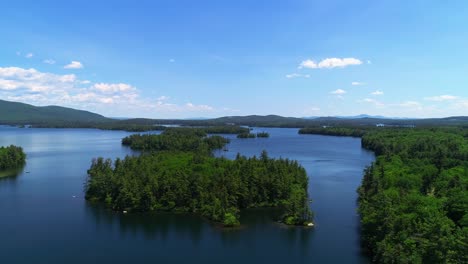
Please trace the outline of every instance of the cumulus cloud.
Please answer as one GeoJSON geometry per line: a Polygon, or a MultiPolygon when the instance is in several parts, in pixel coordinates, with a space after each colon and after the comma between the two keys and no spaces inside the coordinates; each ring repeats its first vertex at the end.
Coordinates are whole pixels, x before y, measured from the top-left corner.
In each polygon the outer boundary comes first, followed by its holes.
{"type": "Polygon", "coordinates": [[[27,69],[15,67],[6,67],[4,68],[0,67],[0,90],[13,90],[22,89],[27,90],[31,92],[44,92],[52,90],[56,87],[64,88],[68,88],[72,87],[72,83],[76,80],[76,76],[73,74],[59,75],[48,73],[40,72],[33,68],[27,69]]]}
{"type": "Polygon", "coordinates": [[[371,95],[375,95],[376,96],[381,95],[385,94],[383,93],[385,92],[378,90],[371,92],[371,95]]]}
{"type": "Polygon", "coordinates": [[[337,95],[342,95],[346,94],[346,91],[341,89],[338,89],[329,93],[337,95]]]}
{"type": "Polygon", "coordinates": [[[455,100],[459,98],[458,96],[448,95],[439,95],[441,96],[426,97],[425,100],[432,101],[448,101],[455,100]]]}
{"type": "Polygon", "coordinates": [[[72,61],[71,63],[64,66],[65,69],[80,69],[84,67],[82,63],[78,61],[72,61]]]}
{"type": "Polygon", "coordinates": [[[294,73],[290,74],[287,74],[285,77],[289,79],[296,78],[301,78],[301,77],[305,78],[309,78],[311,76],[308,74],[303,74],[294,73]]]}
{"type": "Polygon", "coordinates": [[[326,58],[326,59],[319,61],[321,62],[316,62],[310,59],[301,62],[299,66],[299,69],[305,68],[314,69],[329,68],[327,69],[338,68],[342,68],[353,65],[360,65],[363,63],[361,60],[354,58],[326,58]]]}
{"type": "Polygon", "coordinates": [[[166,96],[161,96],[156,99],[145,98],[141,98],[138,89],[130,84],[122,83],[103,83],[103,82],[92,84],[87,80],[80,80],[73,74],[65,74],[65,75],[42,72],[32,68],[26,69],[15,67],[0,67],[0,98],[8,100],[17,101],[37,105],[58,105],[90,110],[111,116],[126,114],[132,111],[140,116],[156,116],[166,112],[176,112],[182,114],[189,112],[193,113],[200,112],[209,112],[217,110],[213,107],[205,104],[197,104],[190,102],[183,104],[178,104],[167,102],[171,99],[166,96]]]}

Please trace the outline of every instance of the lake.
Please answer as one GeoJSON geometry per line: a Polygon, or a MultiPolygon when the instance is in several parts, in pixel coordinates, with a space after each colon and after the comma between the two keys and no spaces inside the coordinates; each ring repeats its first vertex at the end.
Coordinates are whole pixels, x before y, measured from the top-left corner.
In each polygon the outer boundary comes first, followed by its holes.
{"type": "Polygon", "coordinates": [[[15,176],[0,178],[0,257],[2,263],[232,263],[369,263],[368,258],[361,253],[359,242],[359,220],[356,211],[357,188],[360,183],[363,169],[374,160],[374,154],[361,148],[359,138],[312,135],[299,135],[296,129],[270,128],[257,128],[254,132],[267,131],[271,138],[239,139],[232,135],[225,135],[231,139],[226,151],[217,151],[214,155],[234,158],[238,152],[247,156],[259,155],[265,149],[271,157],[280,157],[298,160],[309,174],[309,193],[313,201],[311,207],[315,214],[315,228],[286,227],[276,222],[279,212],[271,209],[248,210],[241,213],[243,228],[231,230],[223,229],[196,215],[160,213],[125,214],[109,211],[101,206],[88,204],[84,199],[83,186],[92,158],[100,156],[113,158],[137,154],[120,144],[121,139],[131,133],[119,131],[107,131],[88,129],[24,129],[9,127],[0,127],[0,145],[17,145],[23,147],[28,156],[25,168],[15,176]]]}

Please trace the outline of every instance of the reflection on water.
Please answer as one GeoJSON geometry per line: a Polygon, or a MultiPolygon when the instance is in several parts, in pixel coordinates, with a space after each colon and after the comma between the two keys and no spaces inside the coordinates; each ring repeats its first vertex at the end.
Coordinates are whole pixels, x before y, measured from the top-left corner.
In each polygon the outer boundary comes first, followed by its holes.
{"type": "MultiPolygon", "coordinates": [[[[0,181],[12,181],[16,179],[19,175],[23,173],[25,165],[24,167],[24,165],[19,168],[0,171],[0,181]]],[[[27,173],[29,173],[28,171],[27,173]]]]}

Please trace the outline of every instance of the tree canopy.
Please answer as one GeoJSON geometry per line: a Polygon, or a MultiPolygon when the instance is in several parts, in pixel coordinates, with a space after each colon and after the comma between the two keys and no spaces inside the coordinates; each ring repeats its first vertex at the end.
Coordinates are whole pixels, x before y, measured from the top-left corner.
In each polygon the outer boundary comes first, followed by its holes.
{"type": "Polygon", "coordinates": [[[362,139],[362,146],[373,151],[378,155],[376,162],[365,170],[362,183],[358,190],[363,244],[373,254],[375,262],[384,263],[467,263],[468,240],[468,130],[453,128],[435,128],[431,129],[386,129],[373,131],[364,135],[362,139]]]}
{"type": "Polygon", "coordinates": [[[25,164],[26,155],[21,147],[13,146],[15,145],[11,145],[7,147],[0,147],[0,170],[6,170],[19,168],[25,164]]]}

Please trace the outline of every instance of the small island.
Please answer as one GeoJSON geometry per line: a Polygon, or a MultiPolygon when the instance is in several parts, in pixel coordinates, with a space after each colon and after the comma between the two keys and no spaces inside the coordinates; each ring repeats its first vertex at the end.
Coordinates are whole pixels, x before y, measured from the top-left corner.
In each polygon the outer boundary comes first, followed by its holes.
{"type": "Polygon", "coordinates": [[[0,147],[0,171],[4,171],[9,170],[21,168],[25,164],[26,156],[26,155],[21,147],[11,145],[7,147],[0,147]]]}
{"type": "Polygon", "coordinates": [[[250,133],[241,133],[237,135],[237,138],[242,139],[252,138],[256,138],[256,134],[250,133]]]}
{"type": "Polygon", "coordinates": [[[221,223],[227,228],[240,225],[240,209],[260,207],[279,207],[285,210],[281,220],[284,224],[310,226],[313,217],[309,207],[308,186],[308,178],[304,169],[296,161],[270,158],[264,150],[259,157],[248,158],[238,154],[234,160],[213,157],[211,150],[222,148],[228,141],[216,136],[210,137],[196,129],[171,129],[165,131],[160,135],[134,135],[123,139],[122,143],[134,149],[145,150],[140,156],[114,160],[100,158],[94,159],[88,173],[88,177],[85,185],[86,199],[90,201],[101,202],[113,210],[129,212],[164,211],[197,213],[213,221],[221,223]]]}
{"type": "Polygon", "coordinates": [[[260,132],[256,134],[256,137],[259,138],[269,138],[270,134],[269,136],[269,133],[265,132],[260,132]]]}

